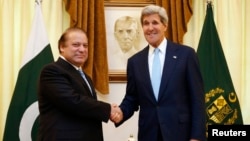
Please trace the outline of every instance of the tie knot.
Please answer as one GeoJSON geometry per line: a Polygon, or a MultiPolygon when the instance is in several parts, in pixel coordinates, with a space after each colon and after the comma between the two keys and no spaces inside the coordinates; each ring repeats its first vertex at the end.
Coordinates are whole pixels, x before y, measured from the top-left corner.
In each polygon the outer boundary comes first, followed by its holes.
{"type": "Polygon", "coordinates": [[[83,71],[81,69],[77,70],[81,73],[83,73],[83,71]]]}
{"type": "Polygon", "coordinates": [[[82,77],[85,77],[85,75],[81,69],[78,70],[82,77]]]}
{"type": "Polygon", "coordinates": [[[155,48],[154,51],[155,54],[157,54],[161,51],[160,50],[159,48],[155,48]]]}

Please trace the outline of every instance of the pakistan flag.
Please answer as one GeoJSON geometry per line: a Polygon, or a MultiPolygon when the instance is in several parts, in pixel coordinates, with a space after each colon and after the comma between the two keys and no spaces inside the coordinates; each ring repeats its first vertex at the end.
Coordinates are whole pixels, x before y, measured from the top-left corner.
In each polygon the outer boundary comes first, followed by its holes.
{"type": "Polygon", "coordinates": [[[212,4],[208,3],[207,7],[207,11],[199,43],[197,51],[200,63],[202,75],[204,80],[205,90],[206,116],[207,114],[207,125],[219,124],[224,125],[243,124],[242,115],[238,98],[233,85],[227,64],[216,28],[213,17],[212,4]]]}
{"type": "Polygon", "coordinates": [[[19,71],[17,81],[7,115],[6,123],[4,133],[3,141],[27,141],[36,140],[38,125],[37,120],[39,116],[38,104],[37,99],[37,84],[42,67],[46,64],[54,61],[52,54],[51,48],[48,41],[42,15],[40,2],[36,1],[35,15],[34,18],[30,36],[28,42],[22,63],[21,67],[19,71]]]}

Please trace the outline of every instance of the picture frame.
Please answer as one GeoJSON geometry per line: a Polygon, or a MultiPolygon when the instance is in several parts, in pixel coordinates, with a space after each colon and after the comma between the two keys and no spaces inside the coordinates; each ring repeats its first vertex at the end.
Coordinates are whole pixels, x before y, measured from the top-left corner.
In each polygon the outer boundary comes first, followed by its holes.
{"type": "Polygon", "coordinates": [[[105,0],[105,16],[106,28],[107,50],[108,57],[109,77],[109,82],[114,83],[122,83],[127,81],[126,74],[126,67],[127,59],[123,59],[123,62],[118,62],[119,58],[123,56],[124,55],[121,55],[117,57],[116,53],[120,49],[119,44],[117,40],[117,38],[115,38],[115,33],[114,29],[115,21],[121,17],[127,16],[135,18],[137,21],[139,30],[137,43],[136,52],[137,52],[142,49],[147,45],[147,43],[144,38],[143,33],[140,22],[140,13],[143,7],[143,6],[154,3],[154,0],[150,1],[151,0],[105,0]]]}
{"type": "Polygon", "coordinates": [[[151,4],[155,4],[155,0],[104,0],[104,2],[105,6],[110,7],[108,6],[113,6],[117,7],[118,6],[133,7],[138,7],[147,5],[151,4]]]}

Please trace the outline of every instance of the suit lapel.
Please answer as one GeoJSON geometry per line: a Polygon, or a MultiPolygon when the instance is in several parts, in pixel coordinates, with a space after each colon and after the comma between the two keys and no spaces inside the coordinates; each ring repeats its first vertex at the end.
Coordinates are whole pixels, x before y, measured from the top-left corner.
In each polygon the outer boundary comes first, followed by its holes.
{"type": "Polygon", "coordinates": [[[145,87],[149,89],[150,92],[145,96],[151,97],[148,99],[151,99],[154,103],[156,99],[155,98],[153,90],[151,83],[150,72],[149,73],[148,58],[149,46],[148,46],[146,47],[145,47],[143,51],[142,51],[140,55],[142,56],[138,57],[141,60],[137,60],[139,61],[135,63],[139,66],[136,68],[140,69],[140,70],[139,74],[141,79],[144,79],[142,80],[141,80],[145,86],[145,87]]]}
{"type": "Polygon", "coordinates": [[[149,45],[146,49],[145,47],[145,50],[143,54],[141,55],[143,55],[142,60],[139,61],[143,62],[139,64],[142,66],[138,68],[142,68],[141,70],[142,78],[146,79],[145,80],[146,85],[149,89],[150,87],[153,93],[153,89],[151,83],[149,68],[148,63],[148,59],[149,45]]]}
{"type": "MultiPolygon", "coordinates": [[[[94,98],[97,98],[95,91],[94,85],[93,85],[90,77],[86,74],[85,75],[87,80],[91,88],[91,91],[90,91],[88,86],[87,85],[85,81],[84,80],[85,87],[86,85],[88,89],[91,94],[94,98]]],[[[82,80],[83,80],[83,79],[82,78],[82,80]]]]}
{"type": "Polygon", "coordinates": [[[93,95],[91,92],[88,86],[85,81],[82,77],[80,73],[70,64],[66,61],[61,58],[59,58],[57,62],[59,65],[69,72],[71,76],[75,78],[75,79],[81,83],[82,83],[83,87],[88,91],[89,95],[94,96],[92,97],[96,98],[96,94],[94,89],[93,88],[93,84],[89,82],[91,81],[88,79],[90,79],[86,74],[86,78],[87,78],[90,85],[92,89],[93,95]]]}
{"type": "Polygon", "coordinates": [[[177,52],[176,53],[177,48],[174,46],[173,46],[172,42],[168,41],[167,48],[165,56],[165,60],[164,64],[162,77],[161,82],[159,93],[159,99],[158,97],[159,101],[162,96],[164,91],[165,88],[166,90],[169,80],[170,77],[174,71],[178,57],[177,52]]]}

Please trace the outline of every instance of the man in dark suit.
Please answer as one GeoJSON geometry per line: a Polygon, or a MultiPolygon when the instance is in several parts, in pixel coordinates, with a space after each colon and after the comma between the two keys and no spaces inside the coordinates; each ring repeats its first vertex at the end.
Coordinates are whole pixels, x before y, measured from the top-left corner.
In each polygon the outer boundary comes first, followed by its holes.
{"type": "Polygon", "coordinates": [[[170,41],[165,38],[165,31],[167,30],[168,20],[167,14],[164,8],[153,5],[143,7],[141,18],[141,22],[145,38],[149,44],[144,49],[128,59],[127,72],[127,81],[126,94],[122,102],[119,106],[121,110],[120,117],[116,116],[112,119],[118,127],[120,125],[125,121],[129,119],[134,113],[136,111],[140,109],[139,113],[138,134],[138,141],[204,141],[206,132],[205,123],[205,103],[203,83],[198,60],[195,52],[193,48],[186,46],[177,44],[170,41]],[[159,62],[158,66],[154,66],[154,56],[159,56],[159,62]],[[159,73],[155,72],[154,68],[159,68],[159,73]],[[153,88],[156,83],[160,83],[155,89],[153,88]],[[160,77],[160,79],[155,81],[156,77],[160,77]],[[157,55],[155,49],[159,52],[157,55]],[[156,73],[158,76],[154,76],[156,73]]]}
{"type": "Polygon", "coordinates": [[[91,80],[89,76],[83,72],[83,78],[79,71],[82,71],[81,67],[84,64],[88,57],[88,40],[85,32],[79,28],[68,28],[62,35],[59,40],[58,45],[60,56],[57,61],[44,67],[41,73],[40,77],[38,94],[39,112],[40,110],[38,141],[43,141],[103,141],[102,122],[103,121],[107,123],[111,115],[115,113],[114,106],[104,102],[97,100],[96,93],[91,80]]]}

